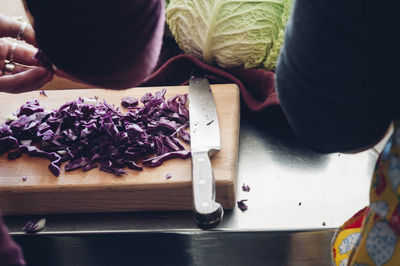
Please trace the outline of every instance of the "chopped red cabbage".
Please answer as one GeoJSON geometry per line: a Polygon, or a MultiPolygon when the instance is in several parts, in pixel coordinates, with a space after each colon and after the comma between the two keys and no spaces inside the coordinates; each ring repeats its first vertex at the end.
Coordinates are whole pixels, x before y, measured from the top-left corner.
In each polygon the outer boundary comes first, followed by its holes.
{"type": "Polygon", "coordinates": [[[44,218],[39,218],[31,221],[28,221],[22,229],[25,232],[29,234],[31,234],[36,233],[44,228],[46,224],[46,219],[44,218]]]}
{"type": "Polygon", "coordinates": [[[98,166],[98,164],[96,163],[90,163],[88,164],[83,167],[82,166],[82,171],[85,171],[83,172],[90,170],[94,168],[97,168],[98,166]]]}
{"type": "Polygon", "coordinates": [[[167,179],[169,179],[173,176],[169,173],[167,173],[165,177],[167,179]]]}
{"type": "Polygon", "coordinates": [[[250,187],[244,183],[243,183],[242,187],[242,191],[247,192],[251,191],[250,190],[250,187]]]}
{"type": "Polygon", "coordinates": [[[89,162],[87,158],[83,157],[76,159],[67,163],[64,168],[65,168],[66,171],[70,171],[76,169],[86,167],[84,166],[89,165],[89,162]]]}
{"type": "Polygon", "coordinates": [[[137,106],[139,102],[138,99],[137,99],[133,97],[127,96],[128,97],[123,97],[121,100],[121,105],[127,108],[132,107],[133,107],[137,106]]]}
{"type": "Polygon", "coordinates": [[[7,124],[4,124],[0,125],[0,138],[1,138],[12,135],[12,132],[10,128],[7,124]]]}
{"type": "Polygon", "coordinates": [[[242,199],[244,200],[237,201],[238,207],[242,212],[246,211],[248,208],[248,206],[244,203],[249,200],[245,199],[242,199]]]}
{"type": "Polygon", "coordinates": [[[145,165],[152,167],[156,167],[160,165],[165,161],[170,159],[177,158],[185,159],[189,157],[190,155],[190,151],[186,150],[181,150],[179,151],[174,151],[163,154],[156,157],[149,158],[142,161],[142,164],[145,165]]]}
{"type": "Polygon", "coordinates": [[[44,111],[43,107],[40,106],[38,100],[33,100],[35,101],[30,101],[23,105],[21,107],[17,114],[17,117],[19,117],[23,115],[30,116],[30,115],[38,112],[42,112],[44,111]]]}
{"type": "Polygon", "coordinates": [[[17,147],[18,145],[18,141],[15,137],[11,136],[6,136],[0,139],[0,155],[8,151],[17,147]]]}
{"type": "Polygon", "coordinates": [[[152,167],[159,166],[166,160],[177,158],[189,158],[190,152],[180,143],[180,139],[186,142],[190,141],[189,133],[185,130],[188,126],[187,95],[177,95],[165,101],[165,89],[152,94],[147,92],[141,99],[143,106],[139,107],[137,99],[130,97],[123,97],[121,105],[130,108],[125,114],[121,113],[118,108],[105,102],[99,103],[88,102],[81,98],[64,104],[58,109],[46,113],[37,100],[30,101],[20,107],[16,115],[17,119],[0,125],[0,154],[8,152],[8,159],[17,159],[23,152],[32,156],[47,158],[50,162],[48,169],[54,176],[59,176],[61,163],[66,162],[64,167],[66,171],[71,171],[79,168],[86,171],[96,168],[120,176],[126,173],[124,169],[144,170],[140,164],[152,167]]]}
{"type": "Polygon", "coordinates": [[[125,163],[128,167],[129,168],[135,170],[140,170],[140,171],[144,169],[139,165],[133,161],[125,161],[125,163]]]}
{"type": "Polygon", "coordinates": [[[187,131],[183,129],[182,128],[179,132],[179,135],[182,140],[187,143],[190,143],[190,133],[187,131]]]}

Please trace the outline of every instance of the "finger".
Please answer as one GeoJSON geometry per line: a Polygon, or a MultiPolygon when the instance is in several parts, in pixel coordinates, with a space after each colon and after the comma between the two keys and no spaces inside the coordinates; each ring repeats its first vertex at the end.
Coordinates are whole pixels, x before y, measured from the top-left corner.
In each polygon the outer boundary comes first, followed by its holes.
{"type": "Polygon", "coordinates": [[[11,93],[20,93],[39,89],[45,84],[51,80],[53,75],[46,69],[42,67],[35,67],[31,69],[17,74],[12,75],[0,76],[0,91],[11,93]]]}
{"type": "Polygon", "coordinates": [[[22,40],[24,40],[28,43],[33,45],[36,46],[36,43],[34,31],[32,26],[28,23],[24,29],[20,28],[22,27],[24,23],[1,14],[0,15],[0,26],[1,24],[0,33],[0,37],[8,37],[17,38],[19,33],[22,40]],[[21,33],[20,30],[24,30],[21,33]]]}
{"type": "Polygon", "coordinates": [[[13,56],[13,61],[14,61],[21,64],[35,66],[39,65],[39,63],[37,59],[35,57],[36,52],[37,54],[37,49],[32,47],[27,47],[27,46],[16,43],[14,43],[4,39],[0,39],[0,68],[1,70],[4,65],[4,60],[9,59],[13,56]]]}

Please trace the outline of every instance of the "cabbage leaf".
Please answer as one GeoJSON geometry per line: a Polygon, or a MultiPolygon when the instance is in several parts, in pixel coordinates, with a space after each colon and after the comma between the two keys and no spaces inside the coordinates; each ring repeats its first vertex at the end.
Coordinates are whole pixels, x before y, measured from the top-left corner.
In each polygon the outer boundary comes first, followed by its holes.
{"type": "Polygon", "coordinates": [[[265,67],[270,70],[274,69],[280,48],[283,42],[284,28],[289,12],[292,0],[171,0],[166,11],[168,25],[180,48],[187,54],[193,55],[209,64],[215,63],[224,68],[245,67],[243,68],[265,67]]]}

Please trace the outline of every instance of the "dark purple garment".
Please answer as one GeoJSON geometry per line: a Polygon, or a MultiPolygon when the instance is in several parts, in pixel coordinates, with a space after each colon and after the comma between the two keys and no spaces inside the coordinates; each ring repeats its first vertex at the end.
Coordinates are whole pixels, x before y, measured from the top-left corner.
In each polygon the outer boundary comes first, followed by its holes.
{"type": "Polygon", "coordinates": [[[285,33],[285,41],[280,54],[276,71],[276,87],[281,105],[294,132],[301,141],[320,151],[327,152],[353,151],[373,145],[383,137],[391,121],[398,116],[400,92],[399,88],[399,73],[400,43],[394,33],[398,31],[398,2],[372,1],[322,0],[318,1],[296,0],[285,33]]]}
{"type": "Polygon", "coordinates": [[[24,260],[21,248],[14,242],[9,234],[7,227],[5,225],[0,212],[0,266],[9,266],[26,265],[25,261],[24,260]]]}

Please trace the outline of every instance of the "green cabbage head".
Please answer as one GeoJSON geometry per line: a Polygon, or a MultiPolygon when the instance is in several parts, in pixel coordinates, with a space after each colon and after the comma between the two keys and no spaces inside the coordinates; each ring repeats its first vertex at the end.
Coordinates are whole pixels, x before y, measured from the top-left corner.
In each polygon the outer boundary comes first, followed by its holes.
{"type": "Polygon", "coordinates": [[[222,68],[242,67],[246,68],[263,67],[269,70],[274,70],[280,49],[283,43],[284,29],[292,4],[292,0],[170,0],[166,12],[168,25],[180,48],[187,54],[193,55],[209,64],[217,63],[222,68]]]}

